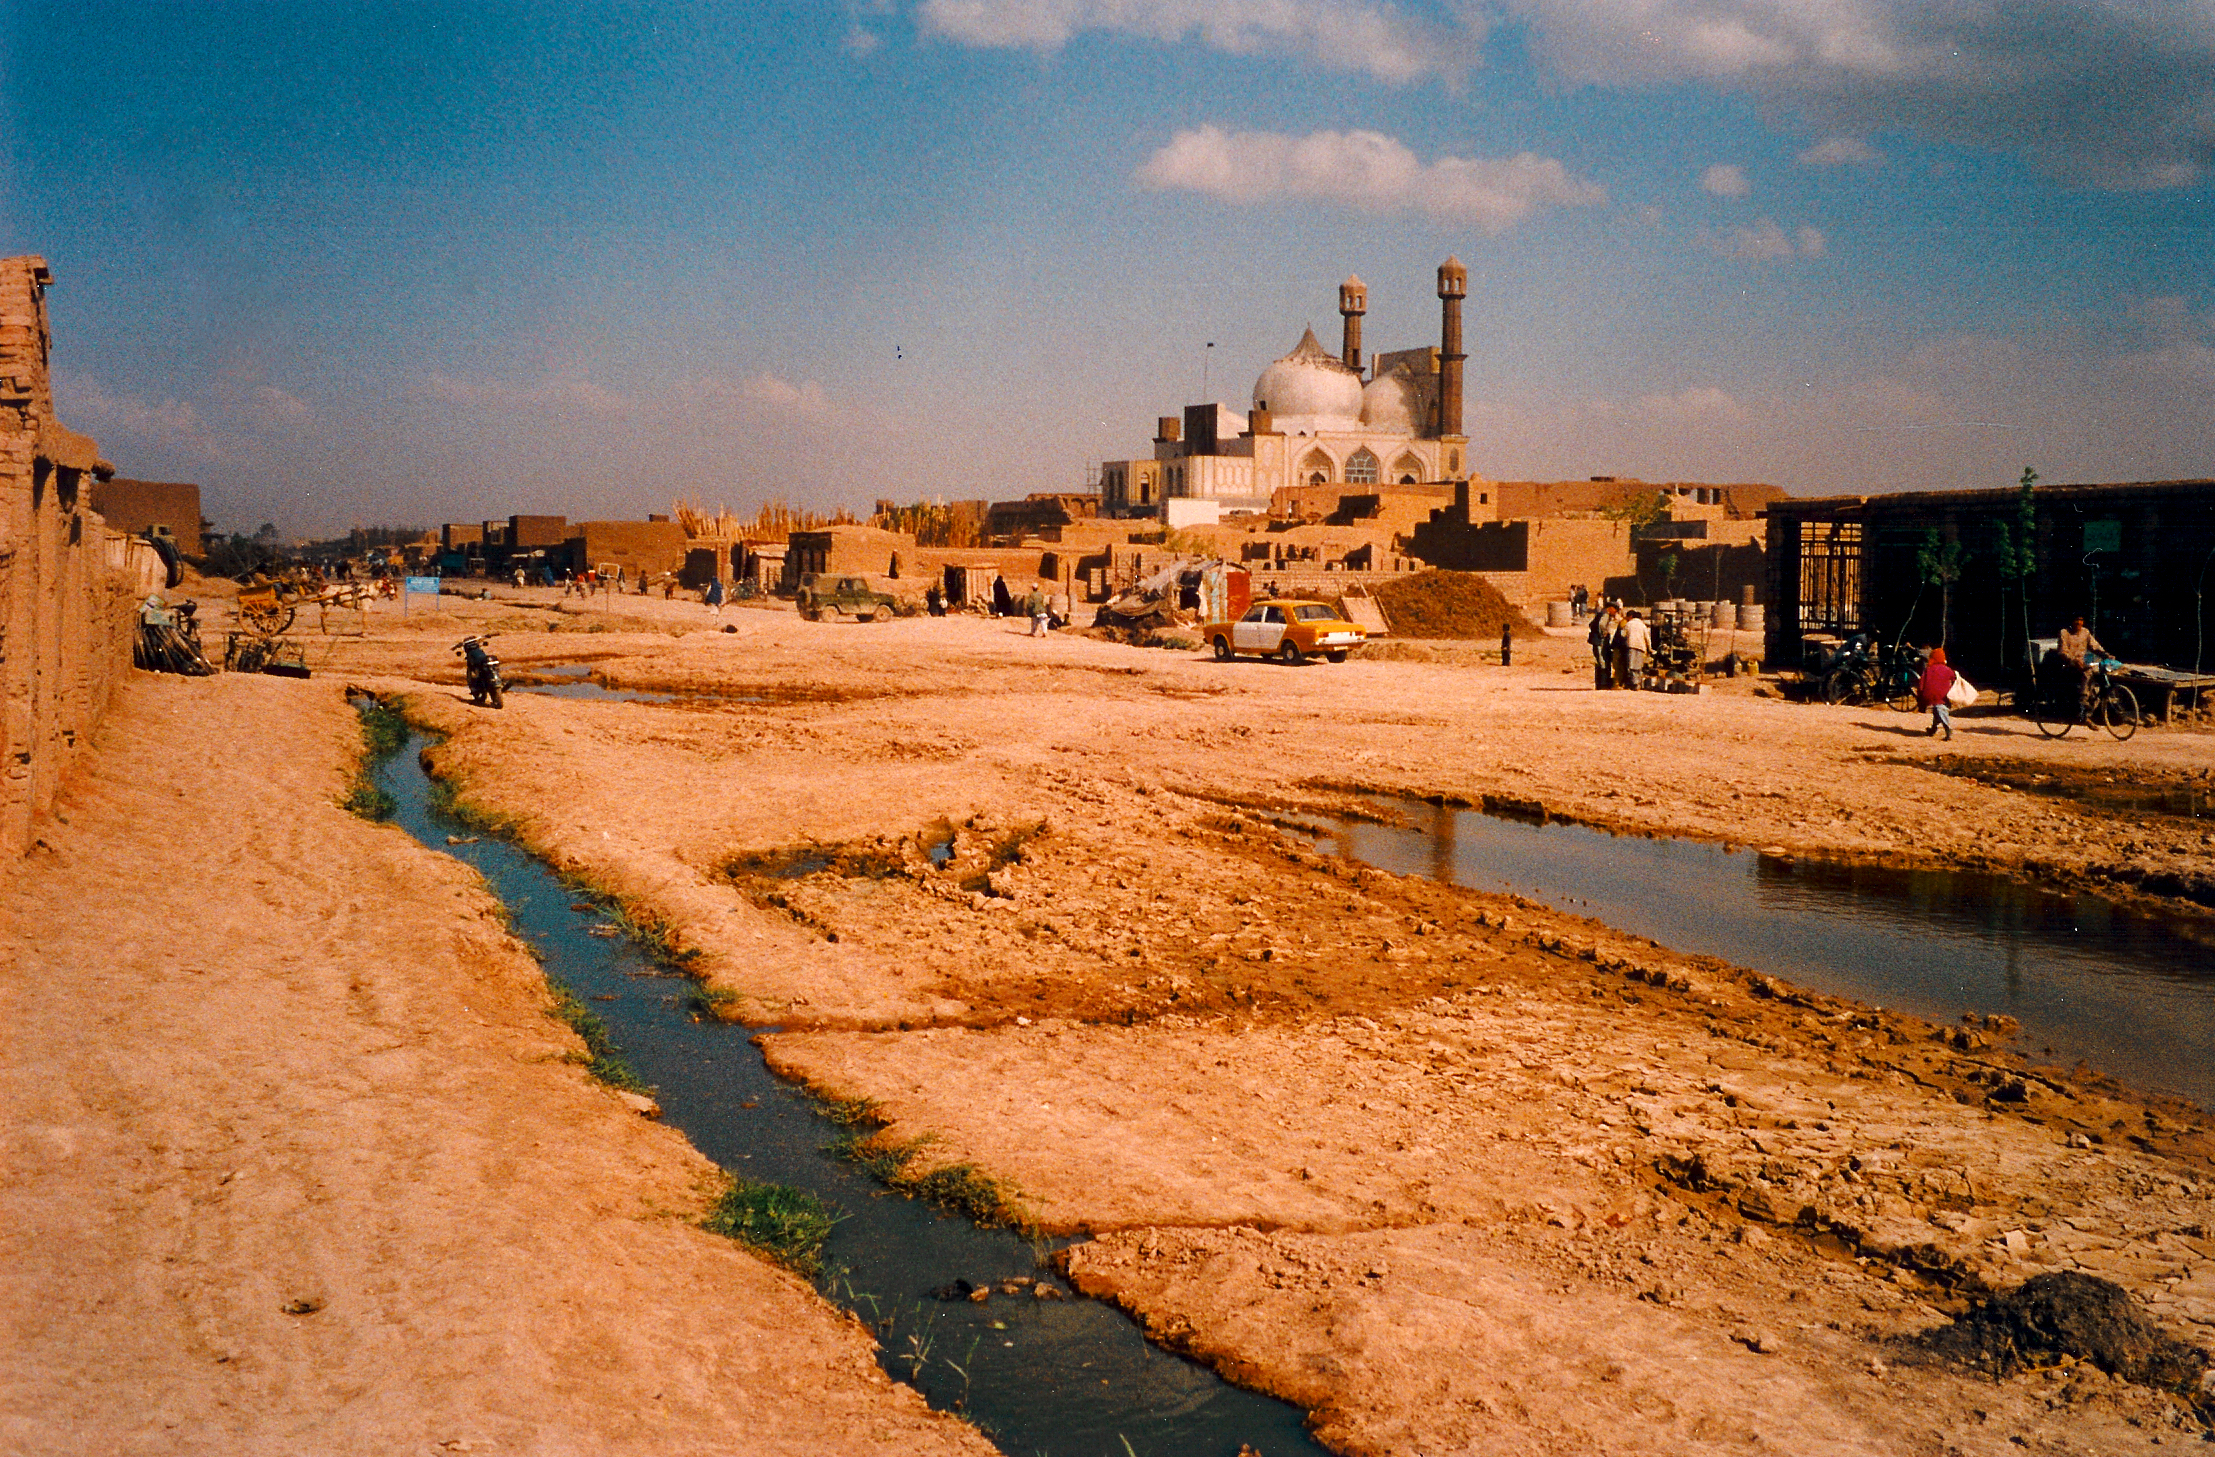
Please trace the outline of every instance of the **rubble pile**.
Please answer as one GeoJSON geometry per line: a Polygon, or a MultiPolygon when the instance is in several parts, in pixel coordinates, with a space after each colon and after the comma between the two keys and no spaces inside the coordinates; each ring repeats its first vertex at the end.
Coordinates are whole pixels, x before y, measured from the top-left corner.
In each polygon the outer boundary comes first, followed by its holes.
{"type": "Polygon", "coordinates": [[[1433,570],[1380,584],[1374,592],[1396,636],[1421,639],[1498,639],[1505,628],[1515,639],[1530,640],[1542,636],[1541,630],[1520,612],[1491,583],[1472,573],[1433,570]]]}

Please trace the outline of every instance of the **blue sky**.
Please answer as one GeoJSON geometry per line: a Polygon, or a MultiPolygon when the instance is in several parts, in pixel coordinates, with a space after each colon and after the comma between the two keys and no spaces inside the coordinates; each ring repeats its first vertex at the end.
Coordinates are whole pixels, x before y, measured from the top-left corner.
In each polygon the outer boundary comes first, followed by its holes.
{"type": "Polygon", "coordinates": [[[1208,394],[1244,406],[1254,376],[1309,324],[1335,342],[1335,284],[1350,272],[1369,283],[1371,351],[1435,341],[1434,266],[1450,252],[1467,262],[1471,465],[1490,477],[1770,480],[1796,493],[2006,484],[2027,463],[2053,481],[2215,476],[2215,1],[1982,5],[1956,0],[1501,0],[872,0],[843,6],[0,4],[0,251],[50,259],[60,409],[128,474],[198,480],[219,523],[307,532],[533,511],[636,516],[682,495],[744,509],[772,496],[812,506],[1077,488],[1093,462],[1147,452],[1152,417],[1208,394]]]}

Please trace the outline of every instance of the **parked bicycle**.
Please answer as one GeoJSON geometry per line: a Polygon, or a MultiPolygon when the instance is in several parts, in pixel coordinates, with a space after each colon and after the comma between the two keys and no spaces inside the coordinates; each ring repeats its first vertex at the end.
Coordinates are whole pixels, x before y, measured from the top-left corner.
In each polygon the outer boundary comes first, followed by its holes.
{"type": "Polygon", "coordinates": [[[1897,646],[1875,649],[1866,635],[1858,634],[1842,650],[1822,681],[1822,695],[1826,703],[1852,706],[1881,704],[1895,712],[1907,712],[1917,707],[1917,688],[1924,666],[1924,654],[1913,647],[1897,646]]]}
{"type": "Polygon", "coordinates": [[[2087,673],[2081,676],[2066,662],[2053,653],[2040,673],[2030,715],[2040,732],[2047,737],[2061,738],[2078,725],[2102,727],[2119,741],[2132,738],[2142,721],[2137,700],[2129,688],[2113,680],[2112,670],[2122,665],[2117,659],[2105,658],[2087,663],[2087,673]]]}

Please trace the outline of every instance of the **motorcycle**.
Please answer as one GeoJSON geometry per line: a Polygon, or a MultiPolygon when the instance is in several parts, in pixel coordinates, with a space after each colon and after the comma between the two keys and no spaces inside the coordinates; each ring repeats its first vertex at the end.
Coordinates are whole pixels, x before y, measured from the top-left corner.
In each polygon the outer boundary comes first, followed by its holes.
{"type": "Polygon", "coordinates": [[[464,657],[468,684],[472,703],[479,706],[487,704],[496,709],[502,708],[506,686],[500,675],[498,659],[492,656],[487,645],[490,635],[474,636],[465,637],[453,650],[464,657]]]}

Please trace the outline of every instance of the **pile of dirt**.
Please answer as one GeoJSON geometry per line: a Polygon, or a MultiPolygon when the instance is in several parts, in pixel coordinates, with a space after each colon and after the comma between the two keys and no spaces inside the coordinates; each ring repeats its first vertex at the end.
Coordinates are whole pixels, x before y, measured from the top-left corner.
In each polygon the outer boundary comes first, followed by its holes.
{"type": "Polygon", "coordinates": [[[2111,1375],[2137,1384],[2173,1390],[2189,1390],[2209,1364],[2208,1352],[2165,1334],[2133,1295],[2118,1284],[2070,1270],[2037,1275],[2016,1288],[1980,1302],[1969,1313],[1926,1338],[1934,1353],[2002,1378],[2067,1357],[2089,1361],[2111,1375]]]}
{"type": "Polygon", "coordinates": [[[1504,626],[1514,638],[1527,640],[1542,637],[1542,631],[1519,612],[1489,581],[1472,573],[1436,569],[1376,586],[1374,592],[1395,635],[1412,638],[1465,639],[1499,639],[1504,626]]]}

